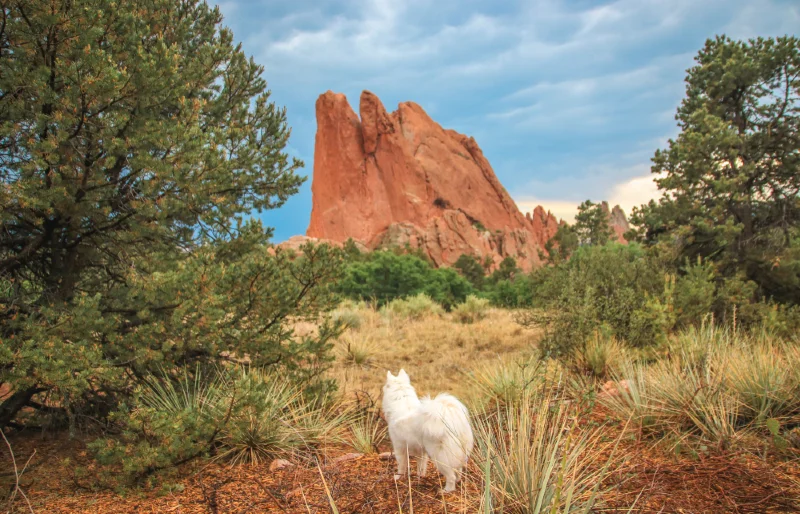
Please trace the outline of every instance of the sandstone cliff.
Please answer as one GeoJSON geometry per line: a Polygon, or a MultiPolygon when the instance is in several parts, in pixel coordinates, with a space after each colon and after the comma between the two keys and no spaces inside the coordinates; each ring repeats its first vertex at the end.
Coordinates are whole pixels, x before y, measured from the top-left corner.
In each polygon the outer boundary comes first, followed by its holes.
{"type": "Polygon", "coordinates": [[[539,264],[539,252],[558,229],[559,221],[539,206],[531,213],[523,215],[501,184],[474,139],[443,128],[431,119],[420,106],[410,102],[401,103],[396,112],[388,113],[379,99],[371,92],[363,92],[360,99],[360,120],[343,96],[329,91],[320,96],[316,104],[317,127],[312,187],[313,207],[307,237],[343,242],[350,237],[372,249],[404,244],[423,249],[437,265],[451,265],[465,252],[479,257],[490,256],[496,264],[507,256],[514,256],[521,267],[528,269],[539,264]]]}
{"type": "Polygon", "coordinates": [[[619,205],[614,206],[613,209],[609,209],[609,204],[604,200],[601,205],[603,210],[609,217],[609,226],[613,229],[617,241],[625,243],[624,233],[630,229],[630,225],[624,212],[619,205]]]}

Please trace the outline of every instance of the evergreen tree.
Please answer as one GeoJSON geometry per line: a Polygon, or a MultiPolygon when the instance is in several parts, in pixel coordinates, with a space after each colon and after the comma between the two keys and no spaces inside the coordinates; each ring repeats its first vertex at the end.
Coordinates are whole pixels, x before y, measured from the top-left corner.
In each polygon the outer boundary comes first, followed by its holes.
{"type": "Polygon", "coordinates": [[[675,247],[679,258],[694,261],[699,257],[714,263],[722,279],[741,278],[752,286],[753,299],[769,297],[785,302],[800,303],[800,140],[800,39],[793,37],[737,41],[721,36],[706,42],[686,78],[686,97],[677,111],[680,133],[676,140],[670,140],[668,149],[656,151],[652,171],[658,175],[658,188],[667,194],[658,202],[653,202],[634,211],[635,237],[649,244],[661,243],[675,247]]]}
{"type": "Polygon", "coordinates": [[[302,163],[284,153],[289,135],[285,111],[270,101],[261,67],[246,57],[228,29],[222,27],[220,10],[194,0],[109,3],[102,0],[4,2],[0,27],[0,292],[0,382],[10,384],[14,392],[0,406],[0,428],[13,422],[23,406],[43,407],[72,419],[83,409],[104,415],[131,392],[135,380],[158,368],[167,372],[192,363],[215,362],[230,354],[247,355],[253,364],[279,366],[297,380],[310,380],[321,371],[304,363],[323,363],[334,327],[324,326],[319,338],[297,340],[284,322],[287,317],[313,317],[328,304],[327,285],[338,272],[339,255],[327,247],[306,247],[302,256],[268,252],[269,230],[248,219],[251,212],[279,207],[305,180],[295,173],[302,163]]]}
{"type": "Polygon", "coordinates": [[[609,214],[602,208],[602,204],[596,204],[586,199],[578,208],[578,212],[575,217],[574,232],[577,236],[580,245],[603,245],[609,242],[614,234],[613,230],[609,223],[609,214]]]}
{"type": "Polygon", "coordinates": [[[463,277],[470,281],[475,288],[482,289],[486,273],[484,268],[476,257],[468,254],[462,254],[454,264],[454,268],[456,268],[463,277]]]}

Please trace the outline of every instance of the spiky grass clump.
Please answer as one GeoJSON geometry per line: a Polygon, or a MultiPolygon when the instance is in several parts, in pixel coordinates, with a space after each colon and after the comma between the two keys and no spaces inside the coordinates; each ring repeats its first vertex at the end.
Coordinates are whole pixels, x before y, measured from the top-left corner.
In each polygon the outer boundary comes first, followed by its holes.
{"type": "Polygon", "coordinates": [[[691,329],[677,335],[672,343],[670,357],[651,365],[629,362],[616,376],[615,394],[602,396],[601,401],[621,419],[632,419],[642,434],[673,440],[695,439],[723,449],[752,439],[748,435],[775,431],[776,426],[793,426],[800,422],[800,350],[795,346],[776,343],[768,338],[758,337],[711,327],[691,329]]]}
{"type": "Polygon", "coordinates": [[[385,440],[387,433],[387,427],[380,417],[374,412],[370,411],[360,413],[349,423],[349,436],[347,440],[350,446],[356,451],[363,454],[378,453],[380,444],[385,440]]]}
{"type": "Polygon", "coordinates": [[[339,307],[331,313],[331,320],[335,322],[340,322],[347,329],[356,329],[360,328],[363,322],[361,314],[356,310],[343,307],[339,307]]]}
{"type": "Polygon", "coordinates": [[[582,349],[577,350],[573,358],[573,364],[581,373],[588,373],[597,378],[604,378],[609,376],[621,366],[621,361],[624,355],[624,348],[615,338],[602,335],[597,331],[582,349]]]}
{"type": "Polygon", "coordinates": [[[520,402],[477,417],[475,424],[477,445],[475,458],[484,476],[484,503],[491,503],[491,509],[486,504],[487,511],[516,512],[528,514],[549,513],[589,513],[597,504],[599,495],[610,470],[613,454],[607,443],[602,443],[599,429],[578,430],[572,407],[550,392],[545,391],[540,393],[527,393],[520,402]]]}
{"type": "Polygon", "coordinates": [[[347,365],[365,367],[369,365],[374,355],[376,347],[375,343],[367,336],[360,334],[346,334],[340,339],[339,346],[339,351],[340,357],[347,365]]]}
{"type": "Polygon", "coordinates": [[[474,390],[472,397],[475,407],[480,408],[518,405],[531,395],[533,391],[538,390],[545,386],[555,385],[560,382],[562,371],[556,361],[545,361],[530,357],[510,360],[498,360],[494,363],[479,366],[468,375],[474,390]]]}
{"type": "Polygon", "coordinates": [[[478,297],[473,295],[469,295],[464,302],[458,305],[452,309],[453,318],[459,322],[468,324],[482,320],[488,316],[490,307],[490,303],[488,299],[478,297]]]}
{"type": "Polygon", "coordinates": [[[395,299],[384,306],[383,312],[391,316],[416,320],[422,319],[428,316],[441,316],[445,310],[427,294],[421,293],[414,296],[402,299],[395,299]]]}

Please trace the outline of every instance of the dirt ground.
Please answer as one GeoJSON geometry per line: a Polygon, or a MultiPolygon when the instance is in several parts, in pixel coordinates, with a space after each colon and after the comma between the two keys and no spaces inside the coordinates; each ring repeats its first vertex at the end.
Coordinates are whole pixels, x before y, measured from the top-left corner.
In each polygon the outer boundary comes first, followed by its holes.
{"type": "MultiPolygon", "coordinates": [[[[412,477],[411,482],[394,480],[395,464],[393,458],[376,454],[359,456],[346,448],[330,448],[321,452],[318,460],[299,459],[291,467],[270,471],[270,464],[230,466],[222,463],[197,462],[188,464],[156,486],[120,493],[110,490],[93,490],[90,485],[97,482],[92,476],[77,477],[73,470],[78,466],[92,467],[83,442],[63,435],[47,436],[28,434],[10,438],[19,467],[33,455],[19,483],[31,505],[19,494],[9,512],[64,513],[254,513],[258,512],[313,513],[331,513],[329,493],[340,513],[479,513],[481,494],[481,474],[475,468],[461,481],[457,492],[441,495],[441,478],[432,467],[424,479],[412,477]]],[[[800,462],[772,464],[757,457],[739,454],[719,454],[695,459],[664,457],[663,451],[630,441],[619,450],[625,455],[624,461],[612,474],[597,512],[680,513],[757,513],[800,512],[800,462]]],[[[6,448],[1,461],[4,493],[14,485],[7,472],[12,469],[6,448]]]]}

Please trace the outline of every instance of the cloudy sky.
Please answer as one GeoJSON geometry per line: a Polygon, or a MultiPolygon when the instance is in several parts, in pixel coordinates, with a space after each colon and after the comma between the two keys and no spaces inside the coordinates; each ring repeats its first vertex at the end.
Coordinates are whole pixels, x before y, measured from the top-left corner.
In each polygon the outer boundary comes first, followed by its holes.
{"type": "Polygon", "coordinates": [[[500,180],[524,212],[540,204],[569,220],[579,202],[588,198],[622,205],[626,211],[656,194],[648,171],[653,153],[677,133],[673,114],[683,95],[685,71],[707,38],[723,33],[735,38],[793,34],[800,25],[800,4],[795,0],[533,0],[527,1],[483,0],[231,0],[220,3],[226,22],[249,55],[265,67],[265,74],[275,102],[286,107],[293,132],[289,152],[305,161],[309,181],[283,208],[261,215],[267,224],[276,228],[276,242],[306,231],[310,215],[315,125],[314,106],[317,96],[327,90],[345,93],[356,108],[361,90],[376,92],[390,111],[408,99],[419,104],[440,124],[476,138],[500,180]]]}

